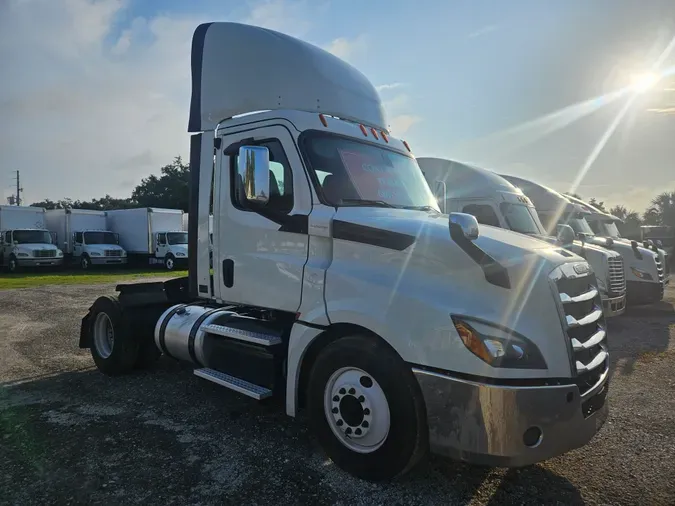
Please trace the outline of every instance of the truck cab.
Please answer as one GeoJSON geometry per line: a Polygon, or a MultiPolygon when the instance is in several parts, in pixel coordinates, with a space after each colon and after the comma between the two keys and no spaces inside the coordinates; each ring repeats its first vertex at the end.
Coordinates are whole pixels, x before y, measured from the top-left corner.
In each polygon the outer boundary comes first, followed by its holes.
{"type": "Polygon", "coordinates": [[[178,266],[187,267],[188,243],[188,231],[176,230],[174,231],[162,231],[155,234],[156,247],[155,250],[155,258],[164,260],[166,269],[173,270],[178,266]]]}
{"type": "Polygon", "coordinates": [[[623,260],[627,291],[627,304],[632,305],[648,304],[662,300],[664,293],[664,273],[658,253],[640,246],[634,241],[630,244],[607,237],[597,237],[585,218],[591,214],[581,205],[575,203],[565,196],[548,187],[514,176],[502,175],[505,179],[521,189],[532,201],[547,231],[554,229],[559,225],[567,224],[572,227],[578,238],[586,244],[598,245],[621,254],[623,260]]]}
{"type": "Polygon", "coordinates": [[[192,364],[196,376],[258,400],[278,399],[290,417],[303,410],[320,445],[336,465],[360,478],[380,482],[407,473],[430,451],[467,461],[521,467],[587,444],[606,419],[609,364],[606,328],[596,281],[586,260],[551,244],[498,228],[479,225],[473,216],[463,213],[442,214],[407,142],[392,136],[377,89],[358,70],[326,51],[279,32],[236,23],[207,23],[197,27],[192,40],[192,93],[189,125],[190,143],[189,269],[187,278],[118,287],[119,295],[97,298],[81,322],[80,347],[89,348],[98,369],[111,376],[130,372],[160,354],[192,364]],[[213,209],[213,268],[209,263],[209,215],[213,209]]]}
{"type": "Polygon", "coordinates": [[[54,236],[45,226],[45,209],[36,207],[0,206],[0,266],[11,272],[15,272],[21,268],[36,268],[62,266],[64,259],[63,251],[58,247],[54,236]]]}
{"type": "Polygon", "coordinates": [[[583,257],[589,262],[595,274],[602,297],[603,310],[606,317],[618,316],[625,311],[626,291],[623,262],[620,254],[595,245],[583,244],[578,240],[573,240],[574,232],[565,239],[564,234],[549,235],[540,221],[537,211],[528,197],[518,188],[492,171],[472,165],[446,159],[426,157],[418,157],[417,161],[427,181],[434,192],[442,208],[449,212],[459,212],[473,214],[480,224],[495,226],[541,239],[553,244],[564,247],[570,251],[583,257]]]}
{"type": "MultiPolygon", "coordinates": [[[[605,240],[609,237],[615,243],[620,243],[629,246],[631,241],[622,237],[616,224],[622,222],[619,218],[608,213],[604,212],[592,205],[582,200],[566,194],[566,196],[570,201],[583,207],[585,219],[588,223],[594,234],[590,240],[599,241],[605,240]]],[[[659,276],[663,279],[663,283],[667,285],[669,283],[670,267],[670,255],[654,241],[643,240],[642,246],[658,254],[659,266],[659,276]]]]}

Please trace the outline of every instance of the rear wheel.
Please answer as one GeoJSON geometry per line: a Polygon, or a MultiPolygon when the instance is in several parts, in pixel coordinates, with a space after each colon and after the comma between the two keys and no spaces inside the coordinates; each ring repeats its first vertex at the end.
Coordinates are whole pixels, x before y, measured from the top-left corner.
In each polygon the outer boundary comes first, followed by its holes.
{"type": "Polygon", "coordinates": [[[138,357],[139,351],[138,342],[133,334],[128,322],[125,318],[117,298],[109,296],[97,298],[90,312],[89,341],[92,357],[98,369],[109,375],[118,375],[126,373],[132,370],[138,357]]]}
{"type": "Polygon", "coordinates": [[[424,403],[419,388],[410,369],[394,351],[370,336],[349,336],[337,340],[321,351],[312,368],[308,384],[308,407],[310,424],[324,450],[337,466],[360,478],[371,481],[388,480],[404,474],[414,467],[428,451],[428,436],[424,403]]]}

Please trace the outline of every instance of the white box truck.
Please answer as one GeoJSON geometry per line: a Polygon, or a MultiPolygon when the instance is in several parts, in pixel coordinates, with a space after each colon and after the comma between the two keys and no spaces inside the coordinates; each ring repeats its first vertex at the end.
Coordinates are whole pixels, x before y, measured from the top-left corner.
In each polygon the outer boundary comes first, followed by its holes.
{"type": "Polygon", "coordinates": [[[38,207],[0,206],[0,267],[5,268],[10,272],[14,272],[23,267],[49,267],[62,266],[64,259],[63,251],[59,248],[53,235],[45,227],[45,209],[38,207]]]}
{"type": "Polygon", "coordinates": [[[503,228],[536,237],[561,246],[583,257],[589,262],[596,277],[601,294],[604,314],[607,318],[624,314],[626,306],[626,286],[622,256],[618,253],[601,247],[574,240],[574,233],[571,229],[566,240],[561,233],[553,236],[546,232],[532,203],[521,190],[494,172],[483,168],[448,159],[427,157],[418,157],[417,161],[427,181],[437,197],[442,208],[447,212],[462,212],[474,215],[479,223],[503,228]]]}
{"type": "Polygon", "coordinates": [[[187,232],[183,230],[183,210],[156,208],[133,208],[107,211],[107,221],[109,229],[120,236],[120,245],[124,248],[131,259],[152,265],[160,264],[170,271],[180,267],[187,267],[188,256],[187,239],[187,232]]]}
{"type": "Polygon", "coordinates": [[[161,282],[117,286],[118,296],[99,296],[81,322],[80,347],[89,349],[100,372],[117,376],[153,362],[160,354],[195,365],[194,375],[255,399],[278,398],[290,417],[304,410],[321,446],[336,465],[367,480],[385,480],[406,473],[430,451],[468,461],[503,466],[524,466],[585,445],[603,425],[608,413],[609,358],[605,323],[595,278],[586,260],[554,245],[503,229],[479,226],[474,216],[462,213],[442,214],[406,142],[390,135],[383,105],[374,86],[358,70],[328,52],[276,31],[235,23],[219,22],[200,25],[193,35],[190,163],[189,276],[161,282]],[[213,205],[213,269],[209,264],[208,220],[213,205]]]}
{"type": "Polygon", "coordinates": [[[63,247],[64,255],[66,263],[77,263],[84,271],[92,266],[109,265],[123,265],[127,263],[127,253],[119,244],[119,235],[107,229],[107,219],[105,211],[75,209],[55,209],[46,211],[45,220],[47,229],[56,236],[56,243],[63,247]]]}
{"type": "Polygon", "coordinates": [[[554,230],[558,225],[567,224],[571,226],[579,239],[585,243],[596,244],[620,253],[623,259],[624,268],[627,290],[627,305],[641,305],[661,301],[664,295],[664,283],[663,272],[658,253],[642,247],[635,240],[631,243],[617,242],[610,238],[603,238],[597,237],[586,220],[586,216],[590,214],[583,206],[574,203],[568,198],[548,187],[522,178],[506,175],[501,176],[521,189],[534,205],[544,225],[547,230],[554,230]]]}

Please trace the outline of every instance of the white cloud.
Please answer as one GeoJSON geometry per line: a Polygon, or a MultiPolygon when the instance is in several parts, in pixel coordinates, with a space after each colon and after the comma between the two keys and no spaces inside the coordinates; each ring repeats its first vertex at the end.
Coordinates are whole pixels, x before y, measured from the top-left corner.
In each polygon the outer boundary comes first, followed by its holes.
{"type": "Polygon", "coordinates": [[[333,40],[329,45],[324,48],[336,56],[350,63],[356,58],[361,55],[364,54],[367,48],[367,37],[364,35],[360,35],[352,39],[341,37],[333,40]]]}
{"type": "Polygon", "coordinates": [[[388,91],[399,88],[405,85],[403,84],[405,83],[395,82],[394,83],[384,84],[376,86],[377,91],[381,93],[381,92],[388,91]]]}

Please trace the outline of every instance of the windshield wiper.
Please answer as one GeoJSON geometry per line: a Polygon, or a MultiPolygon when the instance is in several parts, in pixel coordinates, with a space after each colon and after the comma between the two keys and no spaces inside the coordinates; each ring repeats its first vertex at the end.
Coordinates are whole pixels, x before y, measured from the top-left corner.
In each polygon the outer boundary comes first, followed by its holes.
{"type": "Polygon", "coordinates": [[[419,206],[400,206],[400,208],[404,209],[417,210],[426,211],[430,211],[439,212],[432,206],[426,205],[423,205],[419,206]]]}
{"type": "Polygon", "coordinates": [[[339,205],[345,204],[354,205],[370,206],[392,208],[397,208],[397,207],[385,201],[379,200],[359,199],[355,199],[349,198],[347,199],[340,199],[339,205]]]}

